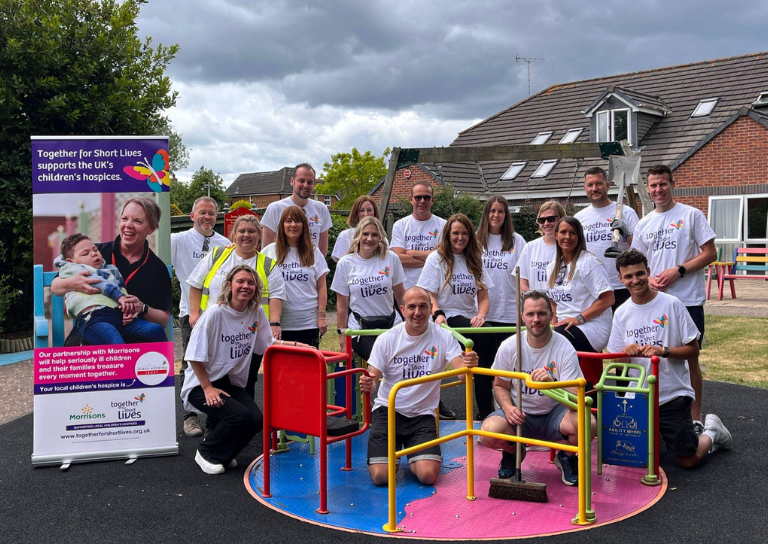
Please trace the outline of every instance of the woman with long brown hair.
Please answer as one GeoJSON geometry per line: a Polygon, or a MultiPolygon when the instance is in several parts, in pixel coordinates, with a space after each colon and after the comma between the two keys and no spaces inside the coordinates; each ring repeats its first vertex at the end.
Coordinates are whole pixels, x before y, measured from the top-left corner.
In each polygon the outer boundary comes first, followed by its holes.
{"type": "Polygon", "coordinates": [[[262,249],[263,254],[275,260],[284,280],[286,292],[286,298],[283,304],[281,320],[281,338],[290,341],[299,341],[317,347],[319,346],[320,338],[327,330],[326,306],[327,298],[326,278],[329,270],[324,257],[317,247],[312,244],[306,215],[302,209],[297,206],[290,206],[283,211],[278,227],[276,242],[262,249]]]}
{"type": "MultiPolygon", "coordinates": [[[[493,282],[484,274],[481,248],[477,240],[473,225],[465,214],[455,214],[446,221],[438,248],[427,257],[417,284],[428,291],[431,297],[434,322],[438,324],[446,323],[452,327],[483,327],[490,307],[488,289],[494,286],[493,282]]],[[[488,349],[489,343],[486,335],[471,335],[464,335],[473,340],[480,366],[488,368],[493,364],[493,354],[488,349]]],[[[493,401],[492,390],[486,387],[475,387],[475,393],[480,417],[484,417],[493,411],[493,401]]]]}

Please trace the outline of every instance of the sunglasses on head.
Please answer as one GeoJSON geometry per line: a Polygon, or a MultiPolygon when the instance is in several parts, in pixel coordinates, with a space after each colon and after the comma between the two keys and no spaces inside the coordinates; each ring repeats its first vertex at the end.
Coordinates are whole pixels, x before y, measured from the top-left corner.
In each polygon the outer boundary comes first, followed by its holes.
{"type": "Polygon", "coordinates": [[[559,218],[556,216],[549,216],[545,217],[540,217],[536,220],[538,224],[542,225],[547,222],[552,223],[556,222],[559,218]]]}
{"type": "Polygon", "coordinates": [[[535,290],[530,290],[522,292],[522,298],[525,299],[535,294],[537,294],[542,296],[548,298],[548,292],[544,290],[543,290],[533,289],[535,290]]]}
{"type": "Polygon", "coordinates": [[[416,202],[424,200],[422,201],[428,202],[432,200],[432,195],[415,195],[412,197],[416,202]]]}

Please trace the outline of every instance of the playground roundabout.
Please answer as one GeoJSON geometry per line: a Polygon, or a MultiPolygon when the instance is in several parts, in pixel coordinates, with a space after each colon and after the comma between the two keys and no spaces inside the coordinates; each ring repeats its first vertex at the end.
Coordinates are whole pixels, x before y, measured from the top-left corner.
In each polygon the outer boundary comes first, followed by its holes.
{"type": "MultiPolygon", "coordinates": [[[[549,451],[529,451],[523,466],[523,478],[547,484],[548,503],[538,503],[488,498],[490,479],[496,477],[500,452],[474,444],[474,461],[475,501],[467,500],[467,452],[465,439],[456,439],[442,444],[443,466],[435,486],[422,486],[407,468],[407,461],[403,460],[397,475],[397,528],[402,531],[391,533],[393,537],[444,540],[474,540],[526,538],[566,533],[615,523],[643,512],[661,499],[667,489],[667,478],[663,471],[658,474],[662,485],[648,486],[641,483],[646,470],[605,464],[600,475],[596,473],[596,452],[591,458],[591,505],[596,517],[594,524],[584,525],[573,524],[578,512],[578,488],[562,484],[559,470],[551,463],[549,451]]],[[[384,528],[388,518],[388,489],[372,485],[366,465],[367,432],[352,439],[352,471],[342,471],[345,461],[344,442],[328,445],[328,514],[318,514],[320,455],[311,455],[307,443],[291,443],[289,452],[271,455],[271,497],[264,498],[264,469],[263,456],[256,459],[244,474],[244,486],[256,500],[271,509],[296,519],[333,529],[383,536],[390,535],[384,528]]],[[[441,436],[461,431],[466,424],[462,421],[442,421],[440,427],[441,436]]]]}

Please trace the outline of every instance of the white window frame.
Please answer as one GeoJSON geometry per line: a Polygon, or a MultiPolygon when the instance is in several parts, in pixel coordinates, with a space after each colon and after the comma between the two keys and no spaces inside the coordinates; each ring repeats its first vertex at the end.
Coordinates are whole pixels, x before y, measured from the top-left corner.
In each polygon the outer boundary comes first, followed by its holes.
{"type": "Polygon", "coordinates": [[[551,131],[546,131],[542,132],[539,132],[530,145],[542,145],[546,143],[553,134],[555,132],[551,131]],[[541,141],[537,142],[540,138],[545,138],[541,141]]]}
{"type": "Polygon", "coordinates": [[[544,178],[548,176],[554,168],[559,161],[556,159],[549,160],[545,160],[539,165],[534,173],[530,178],[544,178]]]}
{"type": "Polygon", "coordinates": [[[742,195],[743,201],[742,207],[743,211],[743,227],[742,236],[745,244],[768,244],[768,238],[747,238],[748,230],[748,210],[747,201],[748,199],[763,198],[768,198],[768,193],[764,194],[756,194],[742,195]]]}
{"type": "Polygon", "coordinates": [[[521,172],[526,168],[527,162],[523,161],[518,161],[512,163],[510,167],[504,172],[500,179],[503,180],[513,180],[517,178],[521,172]],[[515,175],[510,175],[510,172],[514,169],[519,167],[519,169],[513,174],[515,175]]]}
{"type": "Polygon", "coordinates": [[[719,97],[715,98],[701,99],[691,114],[691,118],[706,117],[712,114],[720,99],[719,97]],[[712,104],[711,108],[707,111],[703,113],[697,113],[700,107],[703,109],[704,105],[710,103],[712,104]]]}
{"type": "Polygon", "coordinates": [[[601,115],[609,115],[608,138],[606,141],[616,141],[614,130],[615,122],[615,112],[627,112],[627,140],[630,145],[633,145],[632,138],[633,133],[632,128],[632,111],[628,108],[618,108],[616,109],[606,110],[597,112],[595,119],[595,141],[600,142],[598,135],[599,119],[601,115]]]}
{"type": "Polygon", "coordinates": [[[331,195],[323,195],[324,199],[324,204],[327,206],[331,206],[332,202],[331,197],[332,199],[331,195]]]}
{"type": "Polygon", "coordinates": [[[559,142],[561,144],[568,143],[572,143],[576,141],[580,137],[583,132],[584,128],[579,128],[575,129],[569,129],[559,142]],[[568,141],[569,135],[574,134],[575,132],[575,136],[568,141]]]}
{"type": "Polygon", "coordinates": [[[713,201],[722,200],[737,200],[739,203],[739,215],[738,224],[743,225],[742,229],[740,229],[740,235],[736,238],[716,238],[715,243],[721,243],[744,244],[744,239],[743,241],[746,226],[746,222],[744,220],[744,215],[745,203],[743,195],[729,195],[727,196],[709,196],[708,203],[708,211],[707,215],[710,226],[714,229],[713,224],[712,226],[713,201]]]}

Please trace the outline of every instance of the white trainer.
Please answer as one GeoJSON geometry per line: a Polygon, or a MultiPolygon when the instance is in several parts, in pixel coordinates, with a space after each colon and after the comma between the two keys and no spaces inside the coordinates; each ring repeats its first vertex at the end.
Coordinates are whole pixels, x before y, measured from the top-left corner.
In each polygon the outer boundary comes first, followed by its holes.
{"type": "Polygon", "coordinates": [[[214,475],[221,474],[225,472],[225,467],[221,464],[217,464],[211,463],[205,460],[202,456],[198,450],[196,453],[195,460],[200,467],[203,472],[214,475]]]}
{"type": "Polygon", "coordinates": [[[709,452],[711,453],[719,449],[731,449],[733,440],[731,434],[717,415],[712,414],[708,414],[705,419],[705,430],[710,430],[715,434],[715,438],[709,452]]]}

